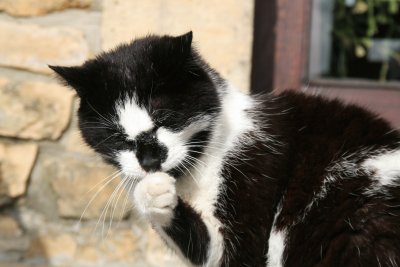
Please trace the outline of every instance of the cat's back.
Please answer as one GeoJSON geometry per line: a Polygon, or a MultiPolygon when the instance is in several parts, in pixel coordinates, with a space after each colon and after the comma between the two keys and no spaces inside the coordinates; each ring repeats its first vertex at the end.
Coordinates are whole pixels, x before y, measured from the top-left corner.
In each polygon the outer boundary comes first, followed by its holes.
{"type": "MultiPolygon", "coordinates": [[[[400,265],[400,134],[385,121],[369,111],[354,105],[346,105],[337,100],[330,100],[317,96],[310,96],[300,93],[286,92],[277,97],[282,109],[284,123],[280,123],[282,137],[286,142],[286,150],[289,169],[286,188],[276,214],[270,239],[269,246],[282,246],[280,258],[272,260],[286,266],[395,266],[400,265]]],[[[275,266],[272,261],[268,266],[275,266]]]]}
{"type": "Polygon", "coordinates": [[[400,135],[388,122],[380,117],[364,108],[354,104],[346,104],[338,99],[329,99],[325,97],[316,95],[309,95],[292,91],[287,91],[279,95],[278,99],[287,110],[287,123],[292,130],[297,130],[297,133],[293,133],[292,138],[302,138],[311,137],[323,138],[327,140],[333,140],[339,138],[347,143],[346,149],[358,148],[360,146],[392,146],[400,141],[400,135]]]}

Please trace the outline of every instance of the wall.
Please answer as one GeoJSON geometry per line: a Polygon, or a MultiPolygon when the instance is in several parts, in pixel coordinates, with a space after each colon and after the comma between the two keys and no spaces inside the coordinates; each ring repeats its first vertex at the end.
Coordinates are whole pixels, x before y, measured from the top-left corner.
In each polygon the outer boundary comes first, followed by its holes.
{"type": "Polygon", "coordinates": [[[0,0],[0,211],[0,266],[25,266],[29,264],[44,266],[181,266],[179,260],[167,250],[152,230],[137,217],[121,188],[114,169],[106,165],[89,149],[85,146],[77,130],[75,112],[79,103],[73,91],[60,85],[48,69],[46,64],[65,65],[77,65],[104,49],[109,49],[121,42],[150,33],[180,34],[193,29],[196,46],[214,67],[244,90],[248,89],[249,81],[252,28],[253,1],[230,0],[222,1],[200,0],[149,1],[145,0],[126,1],[116,0],[0,0]]]}

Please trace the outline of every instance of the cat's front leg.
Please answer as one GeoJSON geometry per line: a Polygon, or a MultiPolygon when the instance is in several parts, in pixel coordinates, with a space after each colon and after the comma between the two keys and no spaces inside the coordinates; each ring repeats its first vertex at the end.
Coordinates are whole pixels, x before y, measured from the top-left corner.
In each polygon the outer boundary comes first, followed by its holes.
{"type": "Polygon", "coordinates": [[[177,196],[175,186],[175,179],[164,173],[155,173],[149,175],[139,182],[134,191],[134,201],[139,211],[153,226],[165,240],[187,260],[194,265],[206,265],[208,261],[209,248],[210,244],[210,236],[206,226],[200,215],[192,207],[177,196]]]}

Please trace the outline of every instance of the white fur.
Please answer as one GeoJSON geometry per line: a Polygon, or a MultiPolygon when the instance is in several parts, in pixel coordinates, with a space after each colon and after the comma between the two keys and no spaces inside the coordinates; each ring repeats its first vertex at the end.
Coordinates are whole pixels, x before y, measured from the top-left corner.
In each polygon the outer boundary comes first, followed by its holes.
{"type": "MultiPolygon", "coordinates": [[[[253,99],[228,85],[227,88],[220,88],[223,95],[222,100],[222,111],[216,121],[209,145],[205,149],[195,166],[188,165],[184,166],[189,173],[188,177],[180,179],[176,186],[177,194],[191,205],[200,215],[208,230],[210,238],[209,250],[207,262],[204,266],[210,267],[219,266],[222,257],[224,246],[223,238],[220,231],[222,224],[214,215],[218,196],[222,188],[223,179],[220,174],[224,158],[230,153],[239,149],[244,142],[243,134],[257,128],[246,111],[254,107],[253,99]]],[[[169,245],[177,251],[178,255],[182,255],[177,247],[158,225],[168,224],[170,220],[169,211],[175,205],[175,198],[169,197],[175,186],[173,182],[156,175],[150,175],[143,178],[138,184],[134,192],[134,200],[140,212],[146,216],[155,226],[155,228],[169,245]],[[161,194],[154,194],[154,187],[161,186],[161,194]],[[163,205],[169,209],[157,213],[163,205]]],[[[198,118],[178,134],[162,127],[157,130],[157,137],[168,149],[168,158],[162,165],[162,172],[174,167],[184,159],[188,152],[188,148],[184,146],[193,135],[211,124],[208,118],[198,118]]],[[[125,102],[120,108],[120,123],[124,128],[129,130],[129,134],[132,139],[142,131],[148,130],[153,126],[146,112],[130,102],[125,102]],[[139,116],[131,115],[140,112],[139,116]]],[[[127,170],[141,169],[134,154],[126,151],[119,156],[127,170]],[[130,158],[134,162],[129,162],[130,158]]]]}
{"type": "Polygon", "coordinates": [[[222,134],[226,134],[225,141],[228,145],[227,150],[232,149],[234,144],[236,143],[239,136],[244,133],[256,129],[253,120],[251,119],[246,111],[253,109],[255,104],[253,99],[247,95],[240,92],[230,85],[227,89],[226,94],[223,98],[222,109],[223,107],[222,117],[220,122],[222,127],[222,134]]]}
{"type": "Polygon", "coordinates": [[[285,230],[279,231],[277,231],[275,227],[274,225],[270,234],[269,242],[268,257],[267,267],[282,267],[283,265],[283,254],[285,249],[285,245],[286,239],[287,234],[285,230]]]}
{"type": "Polygon", "coordinates": [[[138,178],[143,178],[147,173],[141,167],[134,152],[129,150],[119,151],[116,157],[121,167],[122,172],[129,177],[138,178]]]}
{"type": "Polygon", "coordinates": [[[373,195],[379,193],[388,194],[388,187],[396,186],[400,186],[400,150],[393,151],[384,151],[381,153],[371,157],[362,164],[363,169],[372,176],[373,183],[370,187],[365,190],[365,195],[373,195]]]}
{"type": "Polygon", "coordinates": [[[279,267],[283,266],[283,254],[285,249],[285,245],[287,237],[287,233],[286,229],[280,230],[282,231],[278,231],[276,227],[276,223],[277,219],[281,212],[282,208],[282,199],[277,208],[277,210],[274,216],[274,218],[268,242],[267,262],[266,266],[269,267],[279,267]]]}
{"type": "Polygon", "coordinates": [[[363,167],[367,170],[373,172],[373,177],[377,182],[376,186],[380,187],[391,186],[399,185],[400,175],[400,150],[392,151],[372,157],[363,163],[363,167]]]}
{"type": "Polygon", "coordinates": [[[360,157],[365,157],[371,154],[373,150],[370,148],[364,148],[352,153],[344,152],[338,159],[330,164],[326,169],[326,173],[323,181],[321,186],[319,190],[315,191],[314,196],[310,202],[305,208],[303,213],[299,217],[299,221],[304,221],[306,217],[310,211],[314,206],[318,205],[318,202],[327,197],[329,188],[339,181],[366,174],[370,174],[370,170],[366,169],[363,165],[358,162],[360,157]]]}
{"type": "Polygon", "coordinates": [[[192,136],[202,130],[208,127],[210,123],[209,122],[207,117],[203,117],[196,120],[192,123],[179,132],[173,132],[165,128],[161,127],[157,130],[157,136],[158,140],[166,146],[168,150],[168,155],[166,160],[161,166],[163,171],[166,171],[174,167],[184,160],[188,152],[187,146],[185,146],[192,136]]]}
{"type": "Polygon", "coordinates": [[[152,129],[154,125],[148,113],[145,109],[138,106],[134,99],[129,98],[123,102],[118,104],[116,108],[118,116],[118,122],[124,129],[130,140],[134,140],[136,136],[142,132],[152,129]]]}
{"type": "Polygon", "coordinates": [[[135,205],[140,213],[156,226],[168,226],[170,223],[173,216],[173,211],[177,204],[177,198],[175,186],[175,179],[167,174],[166,173],[157,172],[148,175],[136,185],[133,195],[135,205]]]}
{"type": "MultiPolygon", "coordinates": [[[[157,130],[157,139],[166,146],[168,150],[168,156],[166,160],[162,165],[162,171],[166,171],[178,165],[186,156],[187,152],[187,148],[185,145],[191,136],[209,126],[209,122],[207,117],[202,117],[190,124],[182,131],[177,133],[161,127],[157,130]]],[[[140,108],[135,101],[135,99],[130,98],[122,102],[119,102],[116,106],[118,117],[118,122],[127,134],[129,139],[134,140],[137,135],[141,133],[152,129],[154,125],[148,113],[144,108],[140,108]]],[[[117,157],[124,173],[130,177],[143,178],[147,173],[143,170],[139,164],[135,154],[130,151],[123,151],[118,153],[117,157]]]]}
{"type": "Polygon", "coordinates": [[[364,148],[352,153],[344,153],[339,160],[331,164],[327,169],[327,174],[319,190],[315,194],[312,200],[306,207],[303,214],[300,216],[300,220],[304,220],[310,210],[315,206],[317,202],[326,197],[328,193],[328,187],[340,180],[347,179],[350,177],[355,177],[366,174],[371,177],[374,183],[370,187],[365,190],[365,194],[370,195],[376,194],[378,192],[386,194],[388,186],[400,186],[400,150],[389,151],[385,150],[376,151],[370,148],[364,148]],[[360,164],[358,162],[359,157],[364,157],[375,154],[360,164]]]}
{"type": "Polygon", "coordinates": [[[176,133],[169,130],[161,127],[161,128],[157,130],[157,136],[158,140],[166,146],[168,150],[168,155],[166,160],[162,163],[161,167],[163,171],[169,170],[177,165],[185,158],[187,151],[185,144],[185,140],[182,139],[181,133],[176,133]]]}
{"type": "Polygon", "coordinates": [[[219,230],[222,226],[221,222],[214,216],[218,195],[221,190],[226,190],[222,187],[223,179],[220,174],[224,157],[229,153],[240,148],[242,134],[255,128],[252,120],[247,115],[246,110],[253,107],[253,102],[250,97],[229,86],[226,90],[222,105],[222,111],[215,126],[215,130],[212,135],[209,146],[205,148],[204,153],[199,159],[201,163],[191,170],[191,174],[186,179],[182,179],[177,185],[178,194],[182,196],[187,201],[201,214],[210,236],[210,246],[208,260],[205,266],[219,266],[222,257],[224,246],[223,238],[219,230]]]}

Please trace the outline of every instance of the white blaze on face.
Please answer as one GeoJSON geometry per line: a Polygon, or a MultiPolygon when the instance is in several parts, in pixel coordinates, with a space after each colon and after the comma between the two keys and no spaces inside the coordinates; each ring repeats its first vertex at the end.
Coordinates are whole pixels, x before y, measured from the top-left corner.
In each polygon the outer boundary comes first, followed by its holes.
{"type": "MultiPolygon", "coordinates": [[[[208,117],[204,117],[192,123],[179,132],[175,132],[161,126],[157,131],[157,137],[159,142],[166,146],[167,150],[167,159],[161,164],[162,171],[167,171],[179,165],[185,158],[188,152],[188,148],[186,145],[192,136],[208,127],[210,124],[208,117]]],[[[129,139],[134,140],[140,133],[148,131],[154,128],[154,124],[146,109],[139,107],[133,98],[117,104],[116,108],[118,116],[118,123],[123,128],[129,139]]],[[[140,178],[147,174],[141,167],[133,150],[119,151],[117,157],[123,172],[128,175],[140,178]]]]}
{"type": "MultiPolygon", "coordinates": [[[[124,130],[130,140],[134,140],[138,134],[147,131],[151,130],[154,126],[154,124],[146,109],[139,107],[133,99],[130,99],[120,103],[116,106],[116,110],[118,115],[118,123],[124,130]]],[[[137,178],[141,178],[145,176],[146,172],[142,169],[135,154],[133,150],[118,151],[117,158],[119,163],[124,174],[133,177],[137,178]]]]}
{"type": "Polygon", "coordinates": [[[134,140],[136,136],[142,132],[150,130],[154,127],[154,124],[146,109],[140,107],[136,104],[134,100],[130,99],[121,104],[117,105],[116,109],[118,115],[119,123],[123,128],[126,133],[130,139],[134,140]]]}

